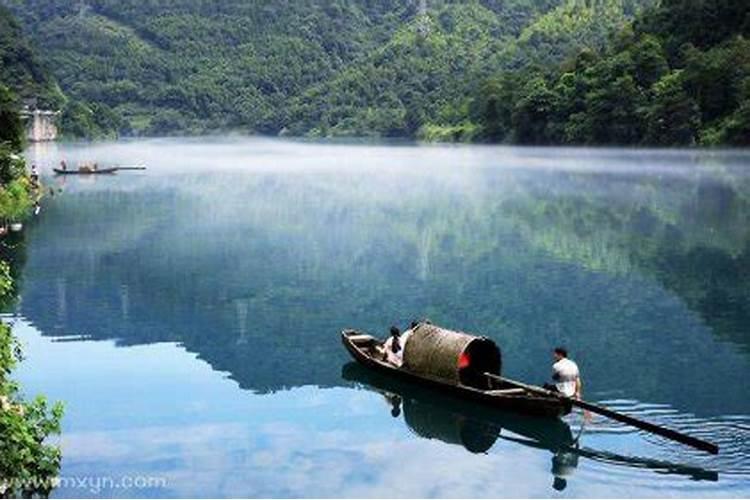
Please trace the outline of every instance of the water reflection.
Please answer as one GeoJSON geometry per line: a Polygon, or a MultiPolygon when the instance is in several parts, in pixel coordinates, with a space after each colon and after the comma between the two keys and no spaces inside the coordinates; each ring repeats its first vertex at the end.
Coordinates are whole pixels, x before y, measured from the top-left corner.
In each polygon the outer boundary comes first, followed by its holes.
{"type": "Polygon", "coordinates": [[[627,467],[649,469],[662,474],[673,474],[687,476],[694,480],[718,481],[718,472],[704,468],[641,457],[623,455],[590,448],[582,444],[585,439],[586,429],[584,424],[574,433],[568,423],[562,420],[525,417],[495,410],[473,403],[446,396],[437,391],[380,374],[353,362],[342,366],[342,378],[356,383],[360,387],[376,391],[382,395],[393,418],[403,417],[404,424],[416,435],[426,439],[435,439],[447,444],[459,445],[471,453],[488,453],[498,440],[512,442],[522,446],[548,451],[551,455],[552,488],[562,492],[567,486],[568,480],[573,476],[582,457],[600,462],[627,467]]]}
{"type": "MultiPolygon", "coordinates": [[[[549,346],[566,343],[582,367],[590,399],[627,399],[635,412],[662,405],[730,443],[732,470],[747,471],[748,431],[731,419],[750,415],[750,397],[740,384],[750,373],[750,181],[748,153],[648,152],[490,148],[355,147],[247,140],[158,141],[63,147],[35,152],[38,165],[55,165],[61,156],[110,163],[146,163],[150,169],[94,180],[44,178],[47,184],[63,191],[45,203],[42,217],[28,227],[21,311],[46,336],[115,341],[122,347],[169,342],[182,346],[251,392],[268,394],[303,386],[332,387],[354,384],[341,378],[340,366],[348,360],[336,337],[342,328],[355,327],[381,333],[391,323],[406,324],[415,317],[428,317],[440,324],[488,335],[502,345],[508,375],[541,383],[548,376],[549,346]]],[[[487,446],[471,419],[448,425],[441,435],[479,450],[487,446]]],[[[403,399],[400,413],[418,428],[431,415],[403,399]]],[[[680,450],[664,445],[658,457],[678,462],[680,450]]]]}
{"type": "Polygon", "coordinates": [[[342,378],[376,390],[382,394],[391,408],[391,415],[397,419],[402,413],[395,408],[403,407],[403,418],[408,427],[417,435],[429,439],[438,439],[446,443],[460,445],[472,453],[485,453],[493,446],[503,429],[530,440],[535,446],[555,452],[574,444],[575,440],[569,425],[562,420],[518,416],[513,414],[499,411],[444,395],[438,391],[422,387],[412,382],[406,382],[377,373],[353,362],[342,366],[342,378]]]}
{"type": "MultiPolygon", "coordinates": [[[[344,326],[376,329],[419,316],[495,337],[508,355],[508,370],[516,376],[539,381],[546,377],[549,345],[568,343],[584,365],[593,391],[615,391],[638,400],[668,402],[699,414],[750,413],[750,400],[716,396],[715,388],[749,371],[747,324],[748,314],[748,181],[741,171],[677,171],[634,173],[602,170],[579,172],[489,168],[482,156],[478,169],[436,168],[436,172],[334,168],[318,171],[214,170],[216,162],[190,172],[158,171],[156,159],[147,173],[98,179],[95,188],[69,179],[64,196],[50,200],[38,225],[31,229],[33,263],[29,266],[23,311],[49,335],[85,333],[95,338],[114,338],[124,345],[164,341],[179,341],[250,390],[265,392],[303,384],[338,385],[338,373],[316,360],[344,358],[338,344],[327,340],[344,326]],[[654,361],[637,368],[623,361],[640,358],[643,351],[651,352],[654,361]],[[699,398],[673,390],[682,385],[706,389],[699,398]],[[710,374],[691,369],[706,364],[717,366],[710,374]]],[[[284,150],[280,160],[293,163],[297,157],[284,150]]]]}

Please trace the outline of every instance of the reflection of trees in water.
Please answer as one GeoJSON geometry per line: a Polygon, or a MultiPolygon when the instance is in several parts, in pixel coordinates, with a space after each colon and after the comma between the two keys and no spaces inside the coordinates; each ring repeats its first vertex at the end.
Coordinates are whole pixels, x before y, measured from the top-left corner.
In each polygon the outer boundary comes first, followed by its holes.
{"type": "MultiPolygon", "coordinates": [[[[647,346],[656,361],[630,375],[612,371],[612,359],[639,359],[645,344],[632,342],[638,331],[672,325],[642,312],[644,303],[657,293],[625,278],[644,270],[704,309],[707,279],[717,290],[740,296],[747,290],[744,283],[710,281],[721,261],[746,269],[747,218],[749,189],[742,178],[669,174],[661,179],[652,175],[491,170],[462,175],[461,182],[439,177],[349,176],[321,173],[292,175],[219,173],[211,176],[183,176],[168,186],[129,186],[127,191],[85,191],[56,198],[30,233],[33,240],[23,310],[45,334],[89,334],[94,338],[116,338],[122,345],[175,340],[220,370],[229,372],[244,388],[263,391],[308,384],[339,385],[338,367],[347,357],[335,339],[340,328],[352,326],[375,330],[422,315],[444,324],[494,336],[509,354],[514,373],[539,379],[545,375],[549,344],[574,340],[579,351],[588,354],[587,375],[600,388],[619,387],[625,375],[633,397],[661,401],[674,399],[674,387],[686,383],[675,362],[670,344],[652,340],[647,346]],[[611,305],[624,303],[633,311],[628,321],[611,305]],[[689,255],[701,255],[707,260],[678,263],[689,255]],[[65,284],[65,294],[56,295],[56,280],[65,284]],[[699,187],[718,183],[728,188],[699,187]]],[[[739,310],[725,317],[717,332],[742,331],[735,319],[746,318],[746,306],[730,300],[739,310]]],[[[719,411],[688,395],[679,402],[692,411],[719,411]]],[[[687,350],[699,352],[698,339],[675,332],[687,350]]],[[[681,317],[672,331],[690,322],[681,317]]],[[[710,301],[725,304],[717,294],[710,301]]]]}
{"type": "Polygon", "coordinates": [[[655,277],[667,288],[673,291],[706,321],[718,335],[736,343],[750,351],[750,341],[745,326],[750,315],[750,218],[750,180],[743,174],[736,176],[697,173],[691,177],[668,178],[656,186],[650,186],[651,178],[642,176],[626,177],[604,174],[598,180],[590,176],[568,179],[573,185],[550,184],[558,190],[540,200],[534,197],[506,207],[519,222],[523,236],[534,245],[544,249],[559,259],[580,263],[588,268],[618,274],[642,272],[655,277]],[[599,183],[607,187],[603,192],[596,187],[599,183]],[[620,189],[613,193],[611,185],[619,185],[620,189]]]}

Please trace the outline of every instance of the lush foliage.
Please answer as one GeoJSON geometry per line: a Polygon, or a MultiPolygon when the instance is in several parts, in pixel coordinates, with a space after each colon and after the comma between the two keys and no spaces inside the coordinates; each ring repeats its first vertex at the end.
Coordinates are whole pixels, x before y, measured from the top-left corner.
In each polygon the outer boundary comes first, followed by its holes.
{"type": "MultiPolygon", "coordinates": [[[[24,401],[21,396],[18,385],[8,377],[21,357],[20,345],[7,324],[0,322],[0,497],[16,497],[48,494],[54,484],[54,480],[58,474],[61,456],[59,447],[48,444],[46,440],[49,435],[59,433],[63,409],[60,403],[50,406],[43,397],[38,397],[32,401],[24,401]]],[[[0,260],[0,300],[5,300],[13,289],[11,282],[9,266],[6,262],[0,260]]]]}
{"type": "Polygon", "coordinates": [[[14,150],[20,150],[23,144],[23,126],[18,111],[18,103],[14,94],[6,87],[0,84],[0,146],[4,145],[8,148],[14,150]]]}
{"type": "Polygon", "coordinates": [[[36,52],[23,33],[18,23],[11,13],[0,4],[0,85],[9,86],[19,97],[35,99],[40,108],[51,109],[59,109],[64,103],[64,98],[58,86],[42,64],[36,52]]]}
{"type": "MultiPolygon", "coordinates": [[[[418,2],[317,1],[226,1],[217,6],[189,0],[158,2],[95,0],[82,4],[61,4],[48,0],[6,0],[44,50],[45,58],[67,93],[85,103],[97,103],[98,109],[86,104],[90,113],[71,110],[69,115],[77,123],[89,123],[88,129],[116,127],[123,133],[156,135],[211,132],[232,129],[274,134],[410,136],[473,139],[478,128],[467,115],[478,84],[499,69],[554,65],[585,46],[602,46],[609,31],[622,25],[646,0],[515,0],[429,1],[427,13],[419,13],[418,2]],[[105,114],[105,125],[90,123],[105,114]]],[[[64,129],[78,132],[63,119],[64,129]]]]}
{"type": "Polygon", "coordinates": [[[51,0],[2,0],[17,14],[43,51],[43,58],[73,101],[66,105],[61,124],[66,135],[94,137],[112,133],[159,135],[218,132],[224,130],[315,136],[402,136],[436,140],[479,140],[545,144],[747,145],[750,139],[748,3],[722,0],[516,0],[431,0],[426,12],[419,12],[418,2],[330,1],[226,1],[217,6],[193,0],[150,2],[105,0],[60,4],[51,0]]]}
{"type": "Polygon", "coordinates": [[[24,160],[19,154],[23,144],[23,128],[20,120],[15,96],[6,88],[0,85],[0,221],[21,221],[30,211],[35,193],[35,187],[26,175],[26,164],[24,160]]]}
{"type": "Polygon", "coordinates": [[[745,2],[664,0],[660,5],[647,10],[633,22],[617,33],[603,51],[586,50],[551,74],[539,68],[520,72],[504,72],[484,85],[477,96],[473,119],[483,124],[486,139],[535,144],[641,144],[667,146],[702,144],[750,145],[750,39],[750,5],[745,2]]]}
{"type": "Polygon", "coordinates": [[[60,128],[64,136],[92,138],[113,135],[121,125],[120,119],[104,104],[87,102],[69,98],[63,94],[56,81],[39,56],[39,52],[26,37],[10,11],[0,5],[0,95],[0,142],[15,141],[13,147],[20,148],[20,142],[23,137],[23,125],[17,112],[25,104],[42,109],[63,111],[60,128]]]}
{"type": "MultiPolygon", "coordinates": [[[[0,322],[0,497],[23,497],[48,494],[58,473],[60,461],[60,449],[45,442],[49,434],[60,433],[60,420],[62,416],[62,407],[59,403],[51,407],[42,396],[30,401],[24,400],[17,384],[10,379],[11,372],[21,358],[20,345],[13,335],[9,325],[0,322]]],[[[17,154],[21,146],[22,128],[3,128],[3,136],[0,142],[0,218],[15,221],[22,219],[31,207],[34,188],[25,174],[25,161],[17,154]]],[[[0,304],[7,304],[15,293],[10,267],[7,262],[0,260],[0,304]]],[[[0,118],[14,124],[18,122],[17,110],[3,106],[15,100],[10,98],[0,101],[0,118]]],[[[4,94],[10,97],[10,92],[0,86],[0,97],[4,94]]]]}

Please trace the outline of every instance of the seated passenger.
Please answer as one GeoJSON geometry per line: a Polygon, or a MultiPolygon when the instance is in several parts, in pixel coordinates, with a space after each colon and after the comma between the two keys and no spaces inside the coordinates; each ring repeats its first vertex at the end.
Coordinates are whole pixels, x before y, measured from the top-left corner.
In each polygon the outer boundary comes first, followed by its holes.
{"type": "Polygon", "coordinates": [[[401,332],[397,327],[393,326],[390,329],[391,336],[383,343],[383,360],[388,362],[398,367],[402,366],[403,360],[403,350],[400,338],[401,332]]]}

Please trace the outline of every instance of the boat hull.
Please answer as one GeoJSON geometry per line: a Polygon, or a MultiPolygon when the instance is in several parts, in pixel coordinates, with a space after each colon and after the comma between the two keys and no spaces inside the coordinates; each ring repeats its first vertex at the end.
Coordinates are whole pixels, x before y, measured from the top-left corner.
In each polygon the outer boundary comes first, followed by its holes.
{"type": "Polygon", "coordinates": [[[59,175],[92,175],[113,174],[117,172],[118,168],[109,168],[94,170],[85,171],[77,170],[65,170],[54,168],[54,172],[59,175]]]}
{"type": "Polygon", "coordinates": [[[341,334],[343,344],[352,357],[359,363],[375,371],[404,380],[434,388],[456,397],[481,403],[496,408],[520,414],[548,417],[560,417],[570,412],[571,405],[556,398],[542,397],[528,393],[509,395],[502,395],[462,385],[457,385],[434,378],[430,378],[401,369],[374,358],[364,349],[351,340],[351,337],[362,333],[351,330],[345,330],[341,334]]]}

